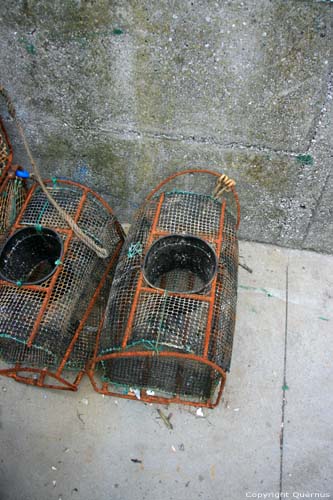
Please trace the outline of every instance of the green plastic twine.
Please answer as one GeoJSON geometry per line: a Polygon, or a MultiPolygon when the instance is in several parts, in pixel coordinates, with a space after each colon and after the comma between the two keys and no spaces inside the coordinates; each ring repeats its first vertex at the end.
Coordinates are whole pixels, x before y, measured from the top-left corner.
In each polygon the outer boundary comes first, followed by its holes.
{"type": "Polygon", "coordinates": [[[141,256],[143,250],[141,242],[138,242],[134,244],[131,244],[128,250],[127,256],[131,259],[137,255],[141,256]]]}
{"type": "Polygon", "coordinates": [[[158,329],[158,332],[155,345],[155,350],[158,355],[159,351],[159,347],[158,346],[162,329],[163,327],[163,322],[167,301],[168,294],[167,290],[165,290],[163,296],[164,300],[163,303],[163,307],[161,315],[161,318],[158,329]]]}
{"type": "Polygon", "coordinates": [[[49,202],[47,199],[43,206],[38,216],[36,223],[36,225],[40,225],[39,224],[45,212],[46,211],[49,204],[49,202]]]}
{"type": "Polygon", "coordinates": [[[10,201],[11,201],[9,218],[10,224],[13,224],[14,220],[15,222],[16,214],[16,204],[17,200],[16,196],[17,196],[16,184],[16,180],[15,178],[13,189],[13,193],[14,193],[10,201]]]}

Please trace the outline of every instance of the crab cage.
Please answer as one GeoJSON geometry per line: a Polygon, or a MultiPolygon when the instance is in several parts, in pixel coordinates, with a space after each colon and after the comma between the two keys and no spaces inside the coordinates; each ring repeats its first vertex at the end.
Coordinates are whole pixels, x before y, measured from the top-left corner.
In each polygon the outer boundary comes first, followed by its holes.
{"type": "Polygon", "coordinates": [[[4,245],[0,254],[0,357],[7,365],[0,370],[0,374],[27,384],[50,388],[75,391],[84,373],[87,361],[92,357],[98,328],[106,306],[115,266],[124,238],[123,231],[108,204],[91,189],[71,181],[54,179],[46,182],[47,188],[60,207],[67,212],[83,231],[108,252],[108,257],[103,259],[81,241],[49,202],[39,185],[33,185],[4,245]]]}
{"type": "Polygon", "coordinates": [[[238,250],[237,230],[240,222],[240,210],[238,196],[233,186],[228,193],[224,192],[222,201],[211,195],[219,173],[207,170],[189,170],[175,174],[164,181],[151,192],[138,212],[130,230],[120,256],[114,278],[104,320],[100,327],[93,360],[87,371],[94,388],[98,393],[157,403],[179,403],[196,406],[215,407],[219,402],[230,366],[234,331],[237,294],[238,250]]]}
{"type": "Polygon", "coordinates": [[[17,176],[13,167],[12,166],[12,158],[13,156],[12,149],[6,130],[0,118],[0,245],[3,243],[10,228],[14,222],[22,206],[26,196],[26,188],[24,180],[17,176]]]}

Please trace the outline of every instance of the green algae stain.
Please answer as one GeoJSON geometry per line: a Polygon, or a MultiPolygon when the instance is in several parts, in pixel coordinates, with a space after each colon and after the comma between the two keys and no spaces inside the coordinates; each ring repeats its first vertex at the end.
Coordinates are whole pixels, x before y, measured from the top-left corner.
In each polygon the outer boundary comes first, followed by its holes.
{"type": "Polygon", "coordinates": [[[257,186],[272,193],[281,193],[285,188],[285,181],[288,171],[288,163],[285,161],[280,159],[272,160],[268,160],[265,156],[257,155],[250,155],[238,158],[243,166],[244,164],[243,172],[243,176],[246,181],[251,183],[251,185],[257,186]]]}
{"type": "Polygon", "coordinates": [[[313,165],[314,161],[312,156],[308,154],[299,154],[296,158],[297,162],[301,164],[302,166],[307,165],[313,165]]]}
{"type": "Polygon", "coordinates": [[[36,55],[37,50],[36,49],[35,45],[27,40],[26,38],[20,38],[19,41],[25,48],[27,52],[31,55],[36,55]]]}
{"type": "Polygon", "coordinates": [[[35,55],[36,53],[36,49],[34,45],[30,43],[31,44],[26,44],[25,49],[26,47],[27,52],[32,55],[35,55]]]}
{"type": "Polygon", "coordinates": [[[106,192],[111,196],[115,197],[121,206],[125,206],[131,194],[130,193],[128,173],[128,163],[125,157],[118,153],[118,148],[111,144],[100,142],[90,145],[84,150],[85,159],[90,168],[95,184],[97,191],[106,192]]]}
{"type": "Polygon", "coordinates": [[[41,151],[41,157],[50,160],[57,160],[58,163],[62,163],[63,159],[67,158],[72,146],[70,141],[63,136],[49,136],[47,139],[45,144],[41,151]]]}
{"type": "Polygon", "coordinates": [[[119,28],[115,28],[114,30],[113,28],[112,34],[115,35],[120,35],[124,34],[124,31],[123,30],[119,28]]]}
{"type": "Polygon", "coordinates": [[[124,32],[117,24],[114,12],[115,0],[84,1],[68,0],[61,2],[40,2],[40,0],[22,0],[21,9],[15,18],[15,22],[20,25],[25,26],[33,24],[37,29],[42,28],[43,31],[47,32],[49,40],[58,41],[67,41],[79,36],[83,37],[92,33],[107,30],[109,35],[120,35],[124,32]],[[115,25],[114,29],[111,27],[115,25]]]}
{"type": "Polygon", "coordinates": [[[239,289],[240,288],[245,290],[256,291],[266,294],[265,295],[270,298],[275,296],[274,295],[266,289],[261,287],[256,287],[243,285],[239,285],[239,289]]]}

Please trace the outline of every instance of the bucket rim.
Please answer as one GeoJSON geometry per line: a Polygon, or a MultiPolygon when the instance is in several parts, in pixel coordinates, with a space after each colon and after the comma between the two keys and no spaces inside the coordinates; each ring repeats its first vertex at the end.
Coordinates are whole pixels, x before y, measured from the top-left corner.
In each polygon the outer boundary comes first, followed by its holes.
{"type": "MultiPolygon", "coordinates": [[[[35,234],[32,233],[30,236],[40,235],[43,231],[49,234],[52,234],[58,242],[60,246],[60,250],[58,260],[61,261],[64,253],[64,246],[63,241],[61,237],[58,232],[51,228],[47,227],[43,227],[37,230],[34,226],[26,226],[15,231],[6,241],[2,247],[0,253],[0,263],[8,246],[13,239],[20,233],[25,232],[35,231],[35,234]]],[[[50,272],[46,275],[39,279],[31,281],[20,280],[22,285],[37,285],[42,283],[46,281],[54,274],[58,267],[56,263],[54,263],[54,266],[50,272]]],[[[0,280],[11,283],[17,285],[18,281],[10,278],[4,274],[0,268],[0,280]]]]}
{"type": "Polygon", "coordinates": [[[217,274],[218,268],[218,257],[214,248],[208,241],[198,236],[186,233],[185,234],[179,233],[173,233],[161,237],[157,239],[151,244],[146,253],[142,264],[141,269],[144,279],[150,287],[154,289],[163,291],[167,293],[169,291],[174,294],[181,293],[185,293],[183,290],[169,290],[153,285],[147,277],[145,269],[150,252],[154,245],[163,240],[172,238],[177,237],[188,240],[196,240],[202,243],[208,247],[212,254],[214,259],[212,274],[210,280],[205,282],[202,286],[195,288],[186,291],[186,294],[197,294],[201,292],[210,286],[215,278],[217,274]]]}

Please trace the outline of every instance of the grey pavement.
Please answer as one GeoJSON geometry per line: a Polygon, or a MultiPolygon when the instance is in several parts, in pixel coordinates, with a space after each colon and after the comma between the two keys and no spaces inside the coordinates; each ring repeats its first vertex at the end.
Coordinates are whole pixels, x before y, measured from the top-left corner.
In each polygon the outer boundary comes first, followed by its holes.
{"type": "Polygon", "coordinates": [[[0,378],[0,500],[170,500],[215,499],[238,500],[282,493],[290,498],[305,494],[333,496],[332,412],[333,408],[332,328],[333,318],[333,257],[305,251],[285,249],[269,245],[240,241],[241,260],[254,270],[252,274],[240,267],[236,333],[231,370],[221,404],[214,410],[203,409],[203,416],[198,416],[194,408],[170,405],[169,408],[103,396],[93,392],[88,380],[84,379],[77,393],[54,392],[22,385],[5,378],[0,378]],[[157,408],[172,415],[173,430],[168,429],[158,415],[157,408]]]}

